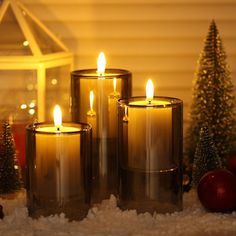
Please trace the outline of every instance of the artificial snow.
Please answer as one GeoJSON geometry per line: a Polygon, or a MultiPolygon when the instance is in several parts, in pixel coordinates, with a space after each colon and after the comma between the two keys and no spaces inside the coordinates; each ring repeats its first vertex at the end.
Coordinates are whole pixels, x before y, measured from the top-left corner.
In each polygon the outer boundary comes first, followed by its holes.
{"type": "Polygon", "coordinates": [[[64,214],[46,217],[41,217],[38,219],[33,219],[28,216],[28,212],[25,206],[25,191],[19,192],[15,198],[9,199],[0,198],[0,203],[3,207],[5,215],[4,219],[0,221],[0,235],[9,236],[85,236],[104,236],[102,235],[110,236],[114,235],[119,236],[141,236],[146,235],[165,236],[169,235],[182,236],[199,236],[212,235],[216,236],[229,235],[236,236],[236,212],[228,214],[214,213],[210,213],[203,209],[201,205],[198,201],[194,189],[188,193],[184,193],[184,210],[180,212],[176,212],[171,214],[154,214],[153,216],[148,213],[141,214],[137,214],[135,210],[121,211],[117,206],[116,199],[113,195],[109,199],[105,200],[99,205],[90,209],[86,218],[80,222],[72,221],[70,223],[64,214]]]}

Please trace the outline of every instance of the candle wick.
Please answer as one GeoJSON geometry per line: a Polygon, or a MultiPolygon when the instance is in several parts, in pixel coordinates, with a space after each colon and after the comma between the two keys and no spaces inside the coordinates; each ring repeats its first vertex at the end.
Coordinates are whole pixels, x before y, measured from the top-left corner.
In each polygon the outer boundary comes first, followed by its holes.
{"type": "Polygon", "coordinates": [[[104,77],[104,73],[102,72],[100,72],[98,76],[100,76],[98,77],[102,79],[104,77]]]}
{"type": "Polygon", "coordinates": [[[151,105],[151,100],[150,101],[149,99],[148,104],[151,105]]]}
{"type": "Polygon", "coordinates": [[[95,116],[96,116],[96,112],[92,109],[90,109],[87,113],[87,115],[92,117],[95,116]]]}
{"type": "Polygon", "coordinates": [[[57,127],[57,131],[60,131],[60,127],[57,127]]]}

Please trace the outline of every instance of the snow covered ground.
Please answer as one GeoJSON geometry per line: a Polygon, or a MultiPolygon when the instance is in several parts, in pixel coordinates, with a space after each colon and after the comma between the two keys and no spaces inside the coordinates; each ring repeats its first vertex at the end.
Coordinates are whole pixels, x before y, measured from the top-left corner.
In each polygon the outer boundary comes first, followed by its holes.
{"type": "Polygon", "coordinates": [[[0,199],[0,204],[3,205],[5,216],[3,220],[0,220],[0,236],[59,236],[97,236],[110,235],[125,236],[160,235],[190,236],[195,235],[199,236],[212,235],[217,236],[228,235],[232,236],[236,235],[236,211],[230,214],[210,213],[205,211],[198,202],[194,190],[189,193],[184,194],[184,211],[171,214],[157,214],[153,216],[147,213],[137,215],[136,211],[132,210],[128,211],[121,211],[116,205],[116,198],[112,196],[109,200],[104,200],[100,206],[90,209],[87,217],[83,221],[77,222],[69,222],[62,213],[58,216],[42,217],[36,220],[29,217],[25,205],[25,193],[21,191],[15,199],[0,199]]]}

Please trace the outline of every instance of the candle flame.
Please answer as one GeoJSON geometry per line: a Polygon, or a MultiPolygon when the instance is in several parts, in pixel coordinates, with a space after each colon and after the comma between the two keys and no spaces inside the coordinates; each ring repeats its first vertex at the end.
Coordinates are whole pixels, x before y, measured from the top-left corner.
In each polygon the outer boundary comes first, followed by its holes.
{"type": "Polygon", "coordinates": [[[129,107],[125,106],[125,116],[128,116],[128,108],[129,107]]]}
{"type": "Polygon", "coordinates": [[[91,89],[90,94],[90,110],[93,111],[93,107],[94,97],[94,93],[91,89]]]}
{"type": "Polygon", "coordinates": [[[153,101],[154,93],[154,87],[153,83],[151,79],[150,78],[147,82],[146,87],[146,100],[150,102],[152,99],[153,101]]]}
{"type": "Polygon", "coordinates": [[[89,95],[90,107],[89,111],[87,113],[88,116],[96,116],[96,112],[93,110],[94,100],[94,94],[93,90],[91,90],[89,95]]]}
{"type": "Polygon", "coordinates": [[[106,61],[105,54],[102,52],[100,52],[100,53],[97,60],[97,73],[100,75],[104,75],[105,70],[106,66],[106,61]]]}
{"type": "Polygon", "coordinates": [[[57,127],[58,130],[62,124],[62,113],[59,105],[56,105],[54,108],[54,123],[55,127],[57,127]]]}
{"type": "Polygon", "coordinates": [[[128,122],[129,118],[128,117],[128,108],[125,104],[124,110],[125,108],[124,112],[125,110],[125,116],[124,114],[123,120],[124,122],[128,122]]]}
{"type": "Polygon", "coordinates": [[[117,82],[115,77],[113,80],[113,83],[114,93],[116,93],[116,84],[117,82]]]}

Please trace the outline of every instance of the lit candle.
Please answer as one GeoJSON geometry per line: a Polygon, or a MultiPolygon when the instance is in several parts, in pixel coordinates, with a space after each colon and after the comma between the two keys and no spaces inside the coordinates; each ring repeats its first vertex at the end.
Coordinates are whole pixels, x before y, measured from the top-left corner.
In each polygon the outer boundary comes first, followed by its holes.
{"type": "Polygon", "coordinates": [[[67,200],[76,193],[81,181],[80,180],[80,133],[80,129],[76,127],[66,126],[62,126],[62,114],[59,106],[56,106],[54,110],[54,125],[44,126],[43,125],[36,128],[36,163],[35,167],[36,171],[36,185],[39,192],[39,195],[47,197],[51,199],[55,198],[62,203],[62,202],[67,200]]]}
{"type": "Polygon", "coordinates": [[[155,211],[160,213],[173,212],[182,209],[182,187],[181,174],[182,152],[182,101],[176,98],[154,96],[154,87],[152,81],[148,80],[146,87],[146,97],[134,97],[119,100],[119,145],[120,175],[119,206],[123,209],[136,209],[139,213],[147,211],[151,213],[155,211]]]}
{"type": "Polygon", "coordinates": [[[130,140],[128,149],[129,155],[129,166],[133,168],[142,168],[150,166],[150,170],[160,162],[159,165],[166,165],[168,162],[168,158],[170,155],[171,150],[172,134],[171,135],[172,129],[171,123],[172,121],[172,112],[170,108],[165,106],[171,103],[161,100],[153,99],[154,91],[153,85],[151,80],[149,80],[146,87],[146,100],[140,100],[134,101],[129,103],[129,112],[128,116],[129,120],[128,131],[128,139],[130,140]],[[152,109],[156,106],[159,106],[159,109],[152,109]],[[145,158],[140,158],[141,155],[145,158]],[[146,140],[146,143],[143,141],[146,140]]]}
{"type": "Polygon", "coordinates": [[[91,124],[92,128],[92,136],[95,137],[97,136],[96,132],[97,128],[96,119],[96,113],[93,108],[94,100],[94,93],[91,89],[90,94],[90,108],[88,112],[87,113],[87,123],[91,124]]]}
{"type": "Polygon", "coordinates": [[[71,220],[81,220],[87,215],[90,204],[90,185],[92,180],[91,175],[91,126],[84,123],[62,123],[62,115],[59,105],[54,108],[54,124],[50,123],[36,123],[32,124],[27,127],[26,151],[27,163],[27,204],[30,216],[37,218],[40,216],[45,216],[63,213],[71,220]]]}
{"type": "Polygon", "coordinates": [[[117,142],[118,140],[117,123],[117,113],[116,102],[119,97],[131,97],[131,74],[128,70],[106,68],[106,59],[104,53],[100,53],[97,60],[97,68],[73,71],[71,75],[72,99],[71,107],[72,109],[72,117],[73,121],[89,122],[93,127],[93,138],[92,142],[93,148],[93,178],[92,203],[99,203],[104,199],[109,198],[110,194],[117,195],[118,175],[117,142]],[[93,108],[96,113],[93,117],[88,109],[88,107],[91,111],[91,98],[89,95],[92,89],[94,95],[93,108]]]}

